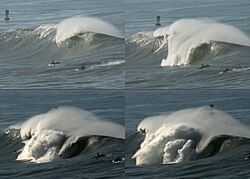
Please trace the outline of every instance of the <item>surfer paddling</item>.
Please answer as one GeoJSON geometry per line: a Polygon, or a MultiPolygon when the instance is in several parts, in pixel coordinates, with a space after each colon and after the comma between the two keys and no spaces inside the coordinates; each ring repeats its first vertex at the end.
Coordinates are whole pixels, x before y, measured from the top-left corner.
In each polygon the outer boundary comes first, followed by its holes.
{"type": "Polygon", "coordinates": [[[120,157],[116,157],[116,158],[112,160],[112,163],[121,163],[126,160],[125,159],[125,158],[120,157]]]}
{"type": "Polygon", "coordinates": [[[84,70],[87,68],[83,65],[80,67],[75,69],[75,71],[84,70]]]}
{"type": "Polygon", "coordinates": [[[54,60],[52,61],[48,64],[49,67],[53,67],[58,64],[60,64],[60,62],[55,62],[54,60]]]}
{"type": "Polygon", "coordinates": [[[202,62],[201,67],[197,68],[199,69],[203,69],[211,66],[207,64],[205,66],[202,62]]]}
{"type": "Polygon", "coordinates": [[[228,69],[230,68],[227,68],[225,69],[218,74],[222,74],[227,72],[231,71],[233,71],[228,69]]]}
{"type": "Polygon", "coordinates": [[[96,159],[96,160],[102,157],[103,157],[107,156],[105,154],[101,154],[97,153],[98,154],[94,157],[92,157],[96,159]]]}
{"type": "Polygon", "coordinates": [[[250,160],[250,152],[249,152],[245,159],[246,160],[250,160]]]}

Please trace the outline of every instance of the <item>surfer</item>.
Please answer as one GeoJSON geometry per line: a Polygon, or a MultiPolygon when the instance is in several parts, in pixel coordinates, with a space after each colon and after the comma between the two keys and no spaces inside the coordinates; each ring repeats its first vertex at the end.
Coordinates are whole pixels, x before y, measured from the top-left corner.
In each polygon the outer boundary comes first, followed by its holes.
{"type": "Polygon", "coordinates": [[[223,70],[224,73],[229,71],[229,68],[225,68],[227,69],[223,70]]]}
{"type": "Polygon", "coordinates": [[[97,153],[97,156],[93,158],[96,158],[96,160],[101,157],[105,157],[106,155],[105,154],[101,154],[97,153]]]}
{"type": "Polygon", "coordinates": [[[220,72],[219,74],[225,73],[231,70],[228,69],[230,68],[226,68],[226,69],[220,72]]]}
{"type": "Polygon", "coordinates": [[[121,157],[117,157],[111,161],[113,162],[111,163],[119,163],[124,161],[126,159],[121,157]]]}
{"type": "Polygon", "coordinates": [[[249,152],[245,159],[246,160],[250,160],[250,152],[249,152]]]}
{"type": "Polygon", "coordinates": [[[75,69],[75,71],[84,70],[86,68],[83,64],[81,67],[75,69]]]}
{"type": "Polygon", "coordinates": [[[213,110],[214,106],[213,104],[208,105],[210,106],[210,112],[209,110],[210,115],[213,115],[214,114],[213,110]]]}
{"type": "Polygon", "coordinates": [[[83,64],[80,68],[76,68],[80,70],[84,70],[86,68],[83,64]]]}
{"type": "Polygon", "coordinates": [[[146,134],[146,129],[140,129],[140,133],[142,134],[146,134]]]}
{"type": "Polygon", "coordinates": [[[54,61],[50,61],[52,62],[47,65],[49,66],[55,66],[56,64],[60,64],[60,62],[56,62],[53,60],[54,61]]]}
{"type": "Polygon", "coordinates": [[[211,65],[206,64],[208,65],[204,65],[202,62],[201,67],[197,68],[199,69],[203,69],[209,67],[211,65]]]}

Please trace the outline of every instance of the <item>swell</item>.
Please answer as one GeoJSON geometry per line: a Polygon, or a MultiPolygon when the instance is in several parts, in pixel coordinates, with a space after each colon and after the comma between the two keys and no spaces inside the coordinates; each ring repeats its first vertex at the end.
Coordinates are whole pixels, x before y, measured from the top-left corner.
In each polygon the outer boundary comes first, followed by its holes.
{"type": "Polygon", "coordinates": [[[236,136],[226,135],[220,135],[213,137],[204,148],[200,153],[199,151],[197,158],[204,158],[213,156],[218,154],[222,154],[229,151],[238,150],[234,148],[236,148],[243,145],[250,144],[250,139],[248,138],[236,136]]]}
{"type": "MultiPolygon", "coordinates": [[[[250,138],[236,136],[230,135],[218,135],[211,138],[201,151],[198,152],[196,157],[191,160],[196,160],[219,155],[223,155],[228,152],[232,151],[237,150],[238,147],[245,145],[249,145],[250,143],[250,138]]],[[[126,138],[126,155],[129,155],[129,158],[131,158],[135,152],[139,149],[141,144],[145,138],[145,135],[141,133],[137,132],[130,135],[126,138]]]]}
{"type": "MultiPolygon", "coordinates": [[[[76,157],[82,155],[86,157],[85,155],[91,155],[86,158],[94,158],[94,154],[99,152],[107,154],[110,148],[118,148],[124,145],[124,140],[111,137],[90,135],[91,136],[77,136],[79,137],[65,135],[61,140],[59,145],[57,147],[59,148],[57,154],[58,158],[50,161],[61,159],[66,159],[76,157]]],[[[5,132],[1,134],[0,138],[1,156],[1,161],[7,160],[12,161],[16,159],[18,160],[22,160],[40,163],[45,161],[34,160],[30,160],[18,157],[23,149],[25,145],[22,140],[20,134],[20,129],[7,128],[5,132]]],[[[35,152],[40,152],[39,150],[35,152]]],[[[45,162],[50,162],[49,160],[45,162]]]]}
{"type": "Polygon", "coordinates": [[[249,129],[231,116],[223,112],[213,108],[204,106],[205,107],[181,110],[168,115],[153,116],[147,118],[140,122],[137,129],[141,134],[145,135],[144,140],[140,145],[140,147],[134,154],[132,158],[136,160],[137,165],[163,164],[183,162],[216,155],[222,152],[229,150],[234,146],[239,146],[243,140],[243,144],[249,143],[249,129]]]}
{"type": "Polygon", "coordinates": [[[38,163],[50,162],[62,158],[71,158],[82,154],[83,153],[96,151],[98,152],[103,151],[108,148],[113,148],[115,147],[124,140],[125,131],[123,126],[109,121],[105,121],[98,118],[92,113],[73,107],[59,107],[49,111],[47,113],[36,115],[27,120],[26,121],[9,127],[5,130],[4,135],[10,139],[18,143],[23,145],[17,149],[18,153],[16,160],[26,161],[38,163]],[[113,142],[115,141],[121,141],[119,142],[113,142]]]}
{"type": "Polygon", "coordinates": [[[123,40],[122,39],[106,35],[90,32],[83,33],[74,35],[68,39],[59,48],[55,42],[54,37],[56,33],[56,29],[52,29],[44,36],[46,29],[39,28],[35,29],[13,29],[9,31],[0,34],[0,48],[2,52],[2,56],[9,58],[14,58],[17,53],[20,60],[20,58],[24,61],[28,58],[34,57],[38,58],[42,58],[46,54],[47,58],[52,59],[61,57],[64,53],[67,59],[71,59],[84,54],[90,54],[94,51],[100,49],[106,50],[117,43],[121,44],[123,40]]]}
{"type": "MultiPolygon", "coordinates": [[[[126,42],[126,52],[127,64],[126,64],[129,68],[138,67],[136,68],[145,67],[155,67],[159,66],[162,62],[162,58],[169,54],[168,47],[169,49],[169,44],[167,40],[169,36],[165,36],[156,37],[151,34],[153,33],[146,33],[140,32],[126,39],[125,44],[126,42]]],[[[188,56],[188,64],[210,63],[208,62],[215,59],[219,59],[226,55],[232,54],[250,48],[245,46],[237,44],[230,43],[218,41],[211,41],[209,42],[205,42],[198,45],[192,48],[188,56]]],[[[173,63],[173,67],[178,64],[173,63]]]]}
{"type": "Polygon", "coordinates": [[[126,67],[130,69],[131,68],[138,68],[155,67],[159,66],[161,59],[164,58],[164,57],[167,52],[167,44],[164,38],[156,38],[150,33],[141,32],[136,34],[135,34],[125,40],[126,47],[125,51],[126,55],[126,67]]]}
{"type": "Polygon", "coordinates": [[[146,64],[153,61],[159,66],[176,66],[194,64],[209,60],[214,59],[218,56],[221,56],[227,53],[233,52],[242,48],[249,48],[250,44],[250,38],[245,34],[235,27],[206,19],[202,20],[194,19],[182,19],[174,22],[169,26],[159,28],[152,32],[141,32],[133,35],[126,40],[128,59],[134,59],[134,65],[138,61],[142,63],[142,60],[146,58],[146,64]],[[158,63],[160,57],[161,62],[158,63]],[[162,53],[166,53],[163,56],[162,53]]]}

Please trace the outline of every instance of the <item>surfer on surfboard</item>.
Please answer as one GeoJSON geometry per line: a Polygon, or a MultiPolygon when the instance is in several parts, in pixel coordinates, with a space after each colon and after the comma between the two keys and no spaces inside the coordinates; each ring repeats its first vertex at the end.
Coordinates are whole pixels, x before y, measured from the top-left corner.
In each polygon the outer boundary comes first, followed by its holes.
{"type": "Polygon", "coordinates": [[[197,68],[199,69],[203,69],[211,66],[207,64],[208,65],[204,65],[202,62],[201,67],[197,68]]]}
{"type": "Polygon", "coordinates": [[[98,154],[94,157],[92,157],[96,159],[96,160],[102,157],[103,157],[107,156],[105,154],[101,154],[97,153],[98,154]]]}
{"type": "Polygon", "coordinates": [[[58,64],[60,64],[60,62],[56,62],[53,60],[54,61],[50,61],[52,62],[47,65],[50,67],[52,67],[58,64]]]}
{"type": "Polygon", "coordinates": [[[249,152],[245,159],[246,160],[250,160],[250,152],[249,152]]]}

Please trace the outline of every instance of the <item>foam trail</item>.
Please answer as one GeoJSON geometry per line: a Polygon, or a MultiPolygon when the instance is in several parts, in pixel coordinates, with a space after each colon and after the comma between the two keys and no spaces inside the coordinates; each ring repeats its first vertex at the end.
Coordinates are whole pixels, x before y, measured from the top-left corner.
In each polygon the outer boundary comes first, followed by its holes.
{"type": "MultiPolygon", "coordinates": [[[[238,29],[230,25],[220,23],[210,20],[186,19],[182,19],[175,22],[167,29],[165,33],[169,35],[168,38],[168,54],[167,59],[163,59],[160,66],[174,66],[185,65],[191,63],[189,60],[191,50],[205,43],[211,43],[211,41],[219,42],[223,42],[241,45],[250,46],[250,38],[238,29]]],[[[164,28],[155,31],[156,36],[164,34],[164,28]]]]}
{"type": "Polygon", "coordinates": [[[64,41],[69,38],[81,33],[90,32],[98,33],[100,34],[104,34],[120,38],[124,38],[123,37],[119,31],[112,25],[102,20],[96,18],[90,17],[74,17],[62,21],[62,22],[58,24],[57,29],[55,40],[57,44],[58,45],[59,45],[64,41]]]}
{"type": "Polygon", "coordinates": [[[245,137],[250,137],[249,129],[224,112],[208,107],[203,107],[199,108],[195,108],[177,111],[169,115],[149,117],[141,122],[138,127],[138,131],[145,131],[146,135],[145,139],[140,148],[133,156],[136,160],[137,165],[151,164],[172,163],[181,162],[195,159],[197,156],[204,148],[208,144],[209,140],[215,136],[224,134],[245,137]]]}
{"type": "MultiPolygon", "coordinates": [[[[96,117],[91,113],[74,107],[59,107],[48,112],[44,114],[37,115],[29,119],[22,124],[20,130],[20,135],[25,144],[24,148],[17,158],[17,160],[27,160],[38,163],[51,161],[57,159],[59,155],[60,150],[66,139],[69,144],[76,142],[78,138],[86,136],[104,136],[125,139],[125,132],[124,128],[120,125],[107,121],[101,120],[96,117]]],[[[69,146],[71,145],[64,146],[64,150],[69,146]]]]}
{"type": "Polygon", "coordinates": [[[107,67],[117,65],[124,64],[125,62],[125,60],[116,60],[118,61],[114,61],[104,62],[100,64],[96,65],[94,65],[88,68],[89,69],[94,69],[100,67],[107,67]]]}

